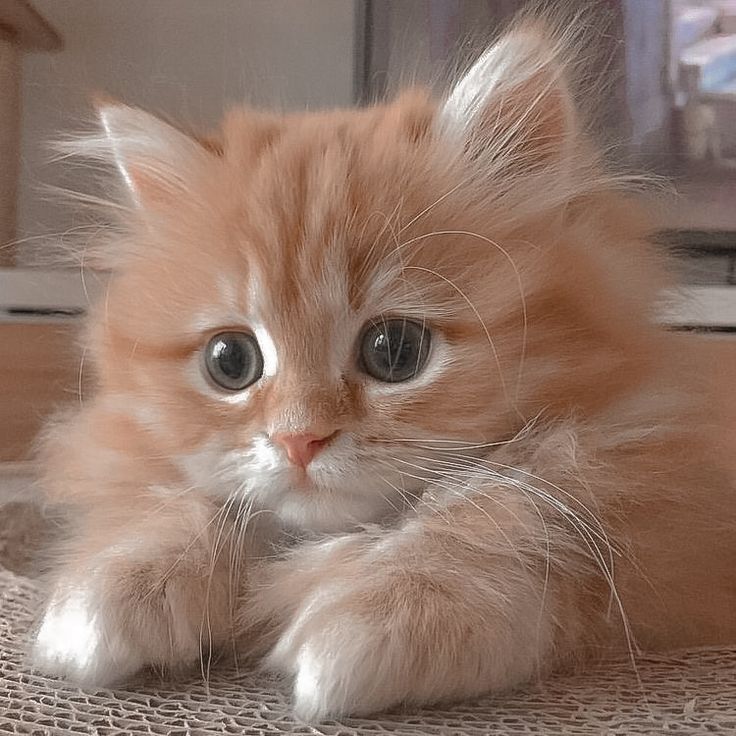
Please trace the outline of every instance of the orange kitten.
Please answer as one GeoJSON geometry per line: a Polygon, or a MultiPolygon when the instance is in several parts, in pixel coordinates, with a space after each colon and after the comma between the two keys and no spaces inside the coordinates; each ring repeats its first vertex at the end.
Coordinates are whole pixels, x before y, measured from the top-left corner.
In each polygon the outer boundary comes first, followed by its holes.
{"type": "Polygon", "coordinates": [[[294,709],[305,718],[376,711],[399,703],[420,704],[509,688],[547,671],[603,653],[712,643],[736,638],[736,501],[733,482],[695,374],[682,368],[682,342],[654,325],[658,294],[666,284],[637,205],[603,169],[574,112],[560,49],[533,23],[521,23],[482,56],[444,102],[418,91],[369,109],[280,116],[241,110],[228,115],[220,134],[202,142],[139,110],[107,102],[98,109],[104,134],[81,141],[80,153],[117,166],[131,203],[108,257],[113,274],[103,303],[91,313],[86,355],[98,378],[94,398],[50,430],[45,449],[49,498],[74,510],[75,530],[64,549],[33,651],[37,668],[95,687],[117,682],[148,666],[172,669],[196,664],[208,651],[239,649],[294,677],[294,709]]]}

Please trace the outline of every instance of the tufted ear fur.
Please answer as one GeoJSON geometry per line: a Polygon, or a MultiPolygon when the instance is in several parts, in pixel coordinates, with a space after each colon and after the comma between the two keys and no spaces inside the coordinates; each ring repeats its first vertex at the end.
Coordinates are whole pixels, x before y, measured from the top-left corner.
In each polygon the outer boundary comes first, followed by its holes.
{"type": "Polygon", "coordinates": [[[537,22],[523,22],[509,32],[483,53],[454,87],[441,110],[440,123],[443,133],[458,143],[475,159],[481,160],[488,176],[538,172],[543,169],[554,169],[560,175],[568,171],[578,127],[573,103],[566,77],[561,44],[550,30],[537,22]]]}
{"type": "Polygon", "coordinates": [[[143,208],[153,208],[184,193],[193,174],[205,166],[212,155],[199,141],[156,117],[139,109],[116,103],[105,102],[97,105],[97,111],[104,134],[102,141],[90,137],[84,142],[87,149],[84,154],[110,159],[115,165],[136,206],[143,208]],[[97,146],[99,151],[92,150],[97,146]]]}

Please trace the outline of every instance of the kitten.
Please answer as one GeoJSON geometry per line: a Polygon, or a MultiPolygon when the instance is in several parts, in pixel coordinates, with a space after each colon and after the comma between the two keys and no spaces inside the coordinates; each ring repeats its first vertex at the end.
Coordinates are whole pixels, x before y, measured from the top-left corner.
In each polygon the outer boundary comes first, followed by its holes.
{"type": "Polygon", "coordinates": [[[576,113],[566,75],[563,44],[549,41],[545,29],[527,20],[485,52],[444,101],[410,90],[392,103],[358,110],[285,115],[239,110],[228,115],[219,135],[201,141],[137,109],[108,102],[98,107],[104,135],[82,140],[80,153],[116,166],[130,200],[107,260],[112,275],[104,300],[90,315],[86,354],[98,377],[94,398],[49,430],[45,452],[48,498],[72,509],[76,527],[63,553],[32,651],[37,668],[95,688],[124,680],[146,666],[176,670],[232,646],[293,677],[295,711],[307,719],[374,712],[398,704],[423,704],[498,691],[594,656],[719,642],[736,638],[736,500],[732,474],[696,372],[683,369],[684,342],[655,325],[659,294],[669,283],[648,240],[649,221],[615,176],[606,175],[576,113]]]}

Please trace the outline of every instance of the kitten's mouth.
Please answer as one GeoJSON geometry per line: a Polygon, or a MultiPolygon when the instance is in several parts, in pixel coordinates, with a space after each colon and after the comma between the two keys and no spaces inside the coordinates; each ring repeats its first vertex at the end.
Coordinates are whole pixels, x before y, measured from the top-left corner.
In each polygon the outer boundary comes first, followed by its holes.
{"type": "Polygon", "coordinates": [[[313,495],[318,493],[327,487],[339,482],[338,478],[331,477],[331,473],[325,474],[324,470],[317,465],[309,465],[305,467],[294,465],[289,468],[288,477],[288,484],[294,492],[303,495],[313,495]]]}
{"type": "Polygon", "coordinates": [[[317,484],[315,480],[309,472],[307,468],[294,468],[292,472],[292,485],[294,490],[305,493],[309,493],[315,491],[317,488],[317,484]]]}

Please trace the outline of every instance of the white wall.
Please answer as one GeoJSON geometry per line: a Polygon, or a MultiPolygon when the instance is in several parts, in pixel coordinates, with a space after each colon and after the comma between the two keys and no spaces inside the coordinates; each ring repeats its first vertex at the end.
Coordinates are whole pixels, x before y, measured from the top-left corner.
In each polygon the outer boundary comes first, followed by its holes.
{"type": "Polygon", "coordinates": [[[76,129],[90,120],[89,94],[99,92],[195,124],[214,125],[225,106],[240,101],[291,108],[342,105],[352,103],[356,10],[359,0],[35,0],[34,5],[63,35],[66,49],[55,55],[29,54],[24,59],[22,171],[20,187],[18,237],[45,233],[61,233],[75,225],[75,216],[68,206],[42,192],[44,185],[77,188],[84,173],[49,162],[48,142],[64,132],[76,129]]]}

